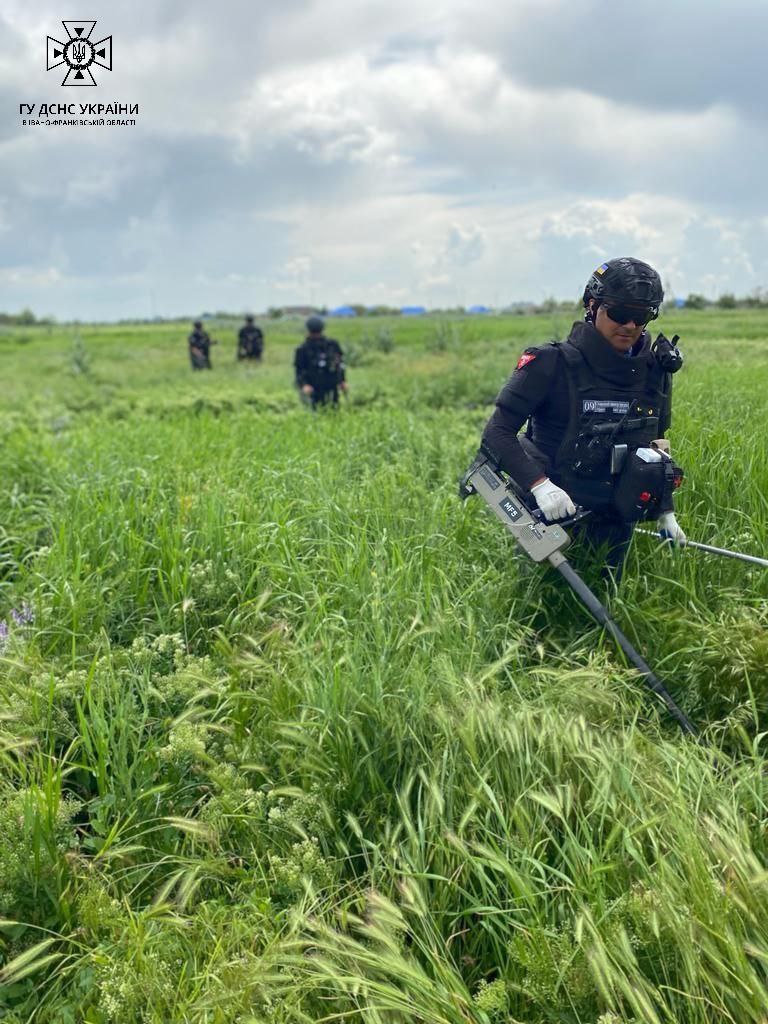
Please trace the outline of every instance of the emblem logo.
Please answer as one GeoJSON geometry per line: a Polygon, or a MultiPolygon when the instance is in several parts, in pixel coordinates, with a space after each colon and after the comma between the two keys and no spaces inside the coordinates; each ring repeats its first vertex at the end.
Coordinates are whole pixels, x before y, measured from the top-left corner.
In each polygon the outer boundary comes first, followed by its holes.
{"type": "Polygon", "coordinates": [[[61,21],[68,36],[66,43],[47,36],[47,70],[51,70],[63,64],[67,64],[67,71],[61,86],[97,86],[90,67],[95,65],[112,71],[112,35],[95,42],[90,39],[97,21],[61,21]]]}
{"type": "Polygon", "coordinates": [[[537,354],[531,353],[524,353],[519,359],[516,366],[516,369],[519,370],[525,367],[529,363],[535,360],[537,354]]]}

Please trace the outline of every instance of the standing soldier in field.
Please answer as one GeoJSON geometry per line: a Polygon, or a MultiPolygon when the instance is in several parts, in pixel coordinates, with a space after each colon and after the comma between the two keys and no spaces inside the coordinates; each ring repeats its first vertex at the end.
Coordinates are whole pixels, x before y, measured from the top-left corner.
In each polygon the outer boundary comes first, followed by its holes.
{"type": "Polygon", "coordinates": [[[198,320],[193,323],[193,330],[188,338],[189,350],[191,365],[193,370],[212,369],[210,358],[210,348],[213,343],[203,327],[202,322],[198,320]]]}
{"type": "Polygon", "coordinates": [[[577,503],[592,514],[574,527],[574,535],[601,553],[606,568],[618,580],[637,519],[657,519],[659,529],[673,544],[685,543],[685,533],[676,520],[672,495],[683,474],[666,454],[670,448],[664,439],[671,422],[671,376],[683,365],[680,351],[661,333],[654,343],[645,327],[658,316],[663,297],[661,278],[651,266],[635,258],[616,258],[600,265],[590,277],[583,293],[584,321],[575,323],[566,341],[527,348],[496,401],[496,409],[485,428],[482,447],[540,509],[548,522],[573,516],[577,503]],[[651,463],[659,481],[654,490],[635,487],[635,479],[651,463]],[[647,510],[625,499],[628,493],[648,503],[647,510]]]}
{"type": "Polygon", "coordinates": [[[307,336],[304,342],[296,348],[294,360],[296,385],[305,401],[311,402],[312,408],[330,403],[337,407],[339,399],[339,391],[347,391],[342,349],[337,341],[324,335],[324,321],[318,316],[310,316],[306,322],[307,336]]]}
{"type": "Polygon", "coordinates": [[[261,360],[263,354],[264,338],[261,328],[255,325],[253,316],[248,314],[245,318],[245,323],[241,328],[238,335],[237,357],[238,361],[246,359],[261,360]]]}

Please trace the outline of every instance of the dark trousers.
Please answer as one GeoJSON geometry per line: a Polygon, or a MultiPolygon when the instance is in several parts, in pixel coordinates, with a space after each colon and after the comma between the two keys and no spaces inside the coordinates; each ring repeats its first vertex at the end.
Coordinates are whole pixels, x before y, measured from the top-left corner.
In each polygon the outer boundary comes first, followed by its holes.
{"type": "Polygon", "coordinates": [[[601,575],[605,578],[611,577],[616,583],[620,581],[625,560],[632,537],[635,524],[607,518],[600,519],[590,517],[575,525],[571,532],[573,540],[587,553],[590,560],[602,563],[601,575]]]}
{"type": "Polygon", "coordinates": [[[212,369],[210,357],[207,353],[202,353],[198,354],[190,351],[191,368],[194,370],[212,369]]]}
{"type": "Polygon", "coordinates": [[[311,396],[311,402],[313,410],[319,406],[325,406],[329,405],[338,406],[339,400],[339,392],[337,388],[327,390],[323,391],[316,388],[311,396]]]}

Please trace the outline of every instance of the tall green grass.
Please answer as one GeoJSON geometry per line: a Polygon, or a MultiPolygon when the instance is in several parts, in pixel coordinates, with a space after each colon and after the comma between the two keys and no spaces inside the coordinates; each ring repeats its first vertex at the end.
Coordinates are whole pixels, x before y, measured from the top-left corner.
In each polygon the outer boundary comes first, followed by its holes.
{"type": "MultiPolygon", "coordinates": [[[[448,323],[392,323],[384,346],[363,322],[339,327],[341,342],[356,347],[349,403],[336,413],[312,415],[298,405],[289,378],[295,327],[268,331],[265,366],[236,366],[233,351],[214,350],[214,373],[194,376],[187,369],[183,325],[146,328],[80,327],[77,351],[68,328],[0,336],[0,372],[15,384],[0,408],[4,477],[0,500],[0,620],[29,605],[35,621],[11,627],[0,670],[0,1020],[47,1022],[432,1022],[617,1024],[621,1022],[761,1022],[768,1012],[764,735],[768,704],[768,574],[738,563],[660,549],[649,537],[635,539],[622,588],[609,598],[616,617],[721,753],[684,741],[560,582],[521,558],[481,506],[456,500],[456,480],[474,450],[493,397],[522,347],[568,329],[542,317],[448,323]]],[[[679,315],[689,363],[676,383],[673,447],[687,471],[678,514],[691,537],[762,554],[768,551],[765,317],[756,313],[679,315]]]]}

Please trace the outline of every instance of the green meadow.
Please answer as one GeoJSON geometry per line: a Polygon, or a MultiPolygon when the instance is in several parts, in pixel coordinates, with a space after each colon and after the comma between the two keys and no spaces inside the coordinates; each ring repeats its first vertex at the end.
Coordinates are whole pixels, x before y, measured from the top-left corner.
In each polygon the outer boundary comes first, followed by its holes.
{"type": "MultiPolygon", "coordinates": [[[[527,561],[478,499],[460,503],[455,492],[499,390],[524,346],[567,335],[572,316],[362,319],[328,324],[348,354],[349,399],[314,416],[297,401],[291,357],[302,336],[300,321],[263,322],[267,347],[260,367],[235,362],[236,321],[213,324],[212,373],[190,372],[185,323],[0,328],[0,1018],[3,1024],[306,1024],[747,1024],[768,1022],[768,570],[635,537],[621,587],[605,595],[615,618],[706,736],[707,746],[686,740],[556,575],[527,561]]],[[[689,538],[768,557],[768,312],[680,310],[661,318],[659,328],[680,335],[687,362],[676,380],[671,448],[686,471],[677,514],[689,538]]]]}

